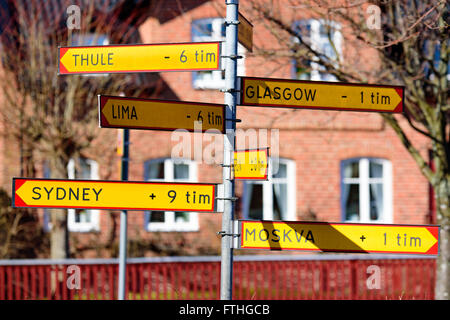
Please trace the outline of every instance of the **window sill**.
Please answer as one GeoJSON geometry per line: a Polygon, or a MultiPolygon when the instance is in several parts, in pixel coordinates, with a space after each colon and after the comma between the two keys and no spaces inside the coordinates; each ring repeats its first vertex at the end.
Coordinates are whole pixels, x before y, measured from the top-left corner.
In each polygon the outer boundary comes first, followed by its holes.
{"type": "Polygon", "coordinates": [[[199,82],[194,82],[193,87],[194,90],[217,90],[221,89],[225,87],[225,82],[223,81],[220,82],[216,81],[197,81],[199,82]]]}
{"type": "Polygon", "coordinates": [[[100,231],[101,230],[97,227],[96,227],[90,226],[92,227],[78,227],[68,228],[68,231],[72,233],[99,233],[100,231]]]}

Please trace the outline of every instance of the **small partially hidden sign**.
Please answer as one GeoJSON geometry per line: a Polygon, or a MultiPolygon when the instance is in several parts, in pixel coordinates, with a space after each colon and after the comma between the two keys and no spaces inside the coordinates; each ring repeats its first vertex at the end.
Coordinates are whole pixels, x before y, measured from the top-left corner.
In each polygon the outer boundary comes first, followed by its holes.
{"type": "Polygon", "coordinates": [[[238,243],[238,248],[247,249],[292,250],[334,252],[417,254],[438,255],[439,226],[427,225],[376,224],[344,223],[310,222],[286,221],[273,221],[239,220],[238,229],[240,236],[238,243]]]}
{"type": "Polygon", "coordinates": [[[268,168],[269,152],[269,148],[261,148],[263,149],[258,149],[238,150],[234,152],[234,178],[244,180],[268,180],[268,168]]]}
{"type": "Polygon", "coordinates": [[[239,22],[238,31],[238,41],[250,52],[252,52],[253,42],[253,26],[240,12],[238,15],[239,22]]]}

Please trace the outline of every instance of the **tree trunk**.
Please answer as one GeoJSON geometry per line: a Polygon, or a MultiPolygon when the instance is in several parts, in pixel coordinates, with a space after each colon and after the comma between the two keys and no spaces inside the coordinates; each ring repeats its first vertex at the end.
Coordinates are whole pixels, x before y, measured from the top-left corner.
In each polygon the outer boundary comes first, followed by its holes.
{"type": "Polygon", "coordinates": [[[450,300],[450,226],[449,187],[448,183],[449,179],[447,178],[442,181],[435,189],[437,214],[437,221],[440,226],[439,253],[437,260],[437,273],[435,291],[435,299],[440,300],[450,300]]]}
{"type": "MultiPolygon", "coordinates": [[[[64,259],[69,258],[70,253],[69,246],[69,236],[67,222],[67,209],[51,209],[51,221],[52,225],[50,239],[51,239],[50,250],[50,255],[51,259],[64,259]]],[[[51,178],[58,179],[67,179],[68,175],[67,166],[67,161],[60,157],[53,157],[50,161],[51,178]]]]}

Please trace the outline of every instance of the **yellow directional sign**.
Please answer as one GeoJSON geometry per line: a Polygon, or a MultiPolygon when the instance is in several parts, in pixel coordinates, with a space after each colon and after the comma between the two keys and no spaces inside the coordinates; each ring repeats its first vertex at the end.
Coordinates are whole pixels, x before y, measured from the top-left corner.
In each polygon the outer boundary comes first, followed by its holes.
{"type": "Polygon", "coordinates": [[[244,180],[267,180],[268,176],[268,169],[269,151],[268,147],[263,149],[238,150],[234,152],[234,178],[244,180]]]}
{"type": "Polygon", "coordinates": [[[99,119],[100,127],[140,129],[169,130],[184,129],[194,131],[195,122],[201,122],[201,131],[215,132],[213,129],[225,134],[225,105],[191,102],[184,102],[176,101],[106,96],[99,95],[99,119]]]}
{"type": "Polygon", "coordinates": [[[238,13],[239,24],[238,29],[238,41],[250,52],[252,52],[253,42],[253,25],[240,13],[238,13]]]}
{"type": "Polygon", "coordinates": [[[152,44],[120,45],[94,46],[59,47],[59,74],[96,73],[122,73],[145,72],[178,71],[195,71],[220,70],[220,42],[196,42],[194,43],[152,44]]]}
{"type": "Polygon", "coordinates": [[[257,221],[243,220],[239,221],[240,241],[239,247],[243,249],[298,250],[332,252],[390,253],[438,255],[439,226],[387,224],[332,223],[320,222],[257,221]]]}
{"type": "Polygon", "coordinates": [[[241,77],[241,84],[242,92],[240,105],[247,106],[262,106],[292,108],[320,109],[337,110],[364,111],[399,113],[403,112],[403,103],[404,87],[398,86],[373,85],[331,82],[306,81],[279,79],[263,78],[241,77]]]}
{"type": "Polygon", "coordinates": [[[215,212],[217,184],[144,182],[112,181],[82,180],[61,180],[13,178],[13,207],[59,208],[104,209],[170,211],[186,211],[215,212]]]}

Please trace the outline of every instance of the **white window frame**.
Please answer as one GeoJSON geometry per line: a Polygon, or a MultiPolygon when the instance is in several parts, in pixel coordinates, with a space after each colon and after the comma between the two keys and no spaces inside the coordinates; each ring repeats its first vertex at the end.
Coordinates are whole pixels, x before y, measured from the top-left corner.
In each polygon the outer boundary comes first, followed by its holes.
{"type": "MultiPolygon", "coordinates": [[[[76,209],[68,209],[68,230],[71,232],[91,232],[100,230],[99,222],[100,214],[100,210],[85,210],[90,213],[91,218],[91,222],[76,222],[75,217],[76,209]]],[[[91,168],[90,176],[89,178],[93,180],[99,180],[99,169],[98,164],[96,161],[89,159],[84,159],[91,168]]],[[[68,165],[68,179],[76,179],[75,174],[75,163],[74,159],[70,159],[68,165]]]]}
{"type": "MultiPolygon", "coordinates": [[[[342,58],[342,37],[341,28],[340,24],[332,21],[328,21],[321,19],[308,19],[304,20],[297,21],[298,24],[308,25],[309,23],[311,34],[309,35],[310,41],[310,45],[313,50],[320,51],[320,47],[319,44],[324,41],[320,36],[320,29],[321,25],[329,25],[335,29],[332,40],[335,46],[338,53],[338,57],[342,58]]],[[[327,74],[327,76],[331,76],[333,78],[323,78],[321,75],[320,65],[312,59],[311,64],[311,77],[306,80],[321,81],[338,81],[331,75],[327,74]]],[[[294,77],[297,78],[298,76],[296,72],[296,62],[294,59],[294,77]]],[[[298,43],[298,38],[294,38],[294,41],[298,43]]]]}
{"type": "Polygon", "coordinates": [[[263,185],[263,211],[262,220],[274,220],[273,209],[274,194],[273,193],[273,184],[277,182],[285,182],[287,185],[287,208],[286,216],[281,218],[284,221],[296,221],[296,215],[296,163],[292,160],[282,158],[278,159],[279,163],[286,165],[286,178],[273,178],[273,166],[274,160],[270,157],[269,162],[268,175],[269,179],[265,181],[252,180],[244,181],[243,190],[243,217],[248,220],[249,216],[250,202],[251,199],[249,193],[249,185],[263,185]]]}
{"type": "Polygon", "coordinates": [[[389,160],[377,158],[353,158],[353,159],[342,160],[341,171],[341,203],[342,221],[362,223],[393,223],[393,194],[392,171],[392,165],[389,160]],[[345,201],[343,192],[344,188],[343,184],[349,184],[351,183],[359,185],[359,200],[360,220],[346,220],[345,201]],[[370,183],[381,183],[383,186],[383,212],[377,220],[370,220],[370,183]],[[357,162],[359,166],[359,178],[345,178],[344,175],[345,165],[357,162]],[[383,169],[383,174],[382,178],[369,178],[369,163],[372,162],[381,164],[383,169]]]}
{"type": "MultiPolygon", "coordinates": [[[[148,166],[152,163],[164,163],[164,179],[150,179],[146,176],[145,181],[182,182],[198,182],[198,173],[197,164],[195,161],[184,159],[178,159],[164,158],[162,159],[153,159],[145,162],[145,166],[148,166]],[[181,180],[181,179],[174,180],[174,164],[184,164],[189,166],[189,178],[181,180]]],[[[150,222],[150,213],[148,210],[145,215],[145,230],[149,232],[194,232],[199,231],[198,212],[189,212],[189,222],[175,222],[175,212],[171,211],[164,211],[165,217],[163,222],[150,222]]],[[[145,168],[146,172],[148,172],[149,168],[145,168]]]]}
{"type": "MultiPolygon", "coordinates": [[[[225,79],[222,79],[222,71],[225,67],[226,59],[221,59],[220,64],[222,70],[214,71],[209,71],[211,74],[211,79],[204,79],[197,77],[197,73],[195,72],[192,73],[192,84],[194,89],[218,89],[225,88],[225,79]]],[[[194,36],[192,33],[192,42],[226,41],[225,40],[221,33],[222,31],[222,26],[225,20],[226,19],[220,18],[207,18],[203,19],[194,20],[193,23],[192,28],[194,27],[194,23],[199,23],[204,21],[205,23],[212,22],[212,36],[194,36]]],[[[238,43],[238,54],[244,58],[237,59],[237,75],[241,76],[245,75],[245,59],[246,51],[245,47],[238,43]]],[[[222,42],[221,47],[221,54],[224,55],[225,46],[225,42],[222,42]]]]}

